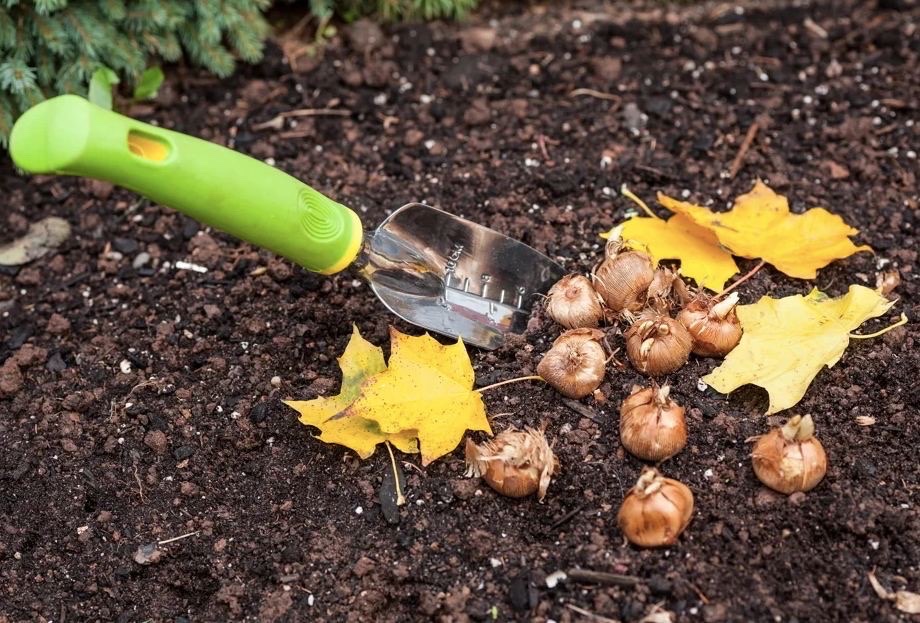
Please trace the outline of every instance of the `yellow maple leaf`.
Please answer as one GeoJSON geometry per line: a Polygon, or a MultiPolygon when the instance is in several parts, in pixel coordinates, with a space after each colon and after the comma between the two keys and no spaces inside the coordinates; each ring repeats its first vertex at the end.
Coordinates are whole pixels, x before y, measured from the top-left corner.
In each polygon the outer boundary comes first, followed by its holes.
{"type": "Polygon", "coordinates": [[[359,396],[363,382],[386,369],[382,350],[362,337],[355,325],[352,336],[341,357],[337,359],[343,377],[340,393],[333,397],[321,397],[307,401],[282,401],[287,405],[298,411],[301,423],[319,428],[322,433],[317,437],[324,442],[337,444],[352,448],[363,460],[373,455],[377,444],[389,440],[404,452],[418,452],[415,431],[398,431],[393,434],[383,433],[376,422],[359,417],[345,418],[336,418],[359,396]]]}
{"type": "MultiPolygon", "coordinates": [[[[739,270],[731,254],[721,247],[714,233],[698,225],[688,216],[678,213],[667,220],[649,217],[634,217],[624,222],[620,227],[620,235],[627,246],[646,251],[656,264],[665,259],[680,260],[680,274],[693,279],[698,285],[717,292],[723,289],[726,281],[739,270]]],[[[610,231],[604,237],[609,237],[615,229],[610,231]]]]}
{"type": "Polygon", "coordinates": [[[881,316],[894,304],[876,291],[860,285],[851,285],[847,294],[833,299],[816,289],[806,296],[797,295],[776,299],[764,296],[755,304],[737,306],[737,314],[743,329],[741,341],[726,357],[723,364],[701,379],[709,386],[726,394],[745,384],[754,384],[767,390],[770,401],[767,415],[790,408],[799,402],[813,379],[826,366],[831,367],[837,363],[848,346],[851,332],[869,318],[881,316]]]}
{"type": "Polygon", "coordinates": [[[724,213],[714,213],[704,207],[673,199],[661,193],[657,194],[659,202],[673,212],[685,215],[702,227],[712,231],[722,245],[735,255],[751,259],[761,258],[789,276],[805,279],[815,279],[817,270],[837,259],[842,259],[861,251],[872,251],[868,245],[856,246],[848,237],[859,233],[857,229],[851,227],[839,216],[819,207],[811,209],[800,215],[790,213],[787,199],[779,195],[759,180],[750,192],[737,198],[733,209],[724,213]]]}
{"type": "Polygon", "coordinates": [[[391,327],[391,353],[388,368],[365,381],[361,388],[360,396],[337,418],[348,419],[356,417],[376,422],[381,432],[387,434],[410,430],[417,431],[423,466],[457,448],[466,430],[480,430],[492,434],[481,395],[473,390],[475,375],[462,340],[444,347],[428,334],[416,337],[408,336],[391,327]]]}

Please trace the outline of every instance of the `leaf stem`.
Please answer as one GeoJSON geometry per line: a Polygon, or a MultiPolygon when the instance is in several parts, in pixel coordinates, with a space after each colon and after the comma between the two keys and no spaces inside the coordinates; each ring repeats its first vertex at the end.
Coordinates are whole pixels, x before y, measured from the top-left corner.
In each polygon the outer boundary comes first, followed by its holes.
{"type": "Polygon", "coordinates": [[[492,384],[475,390],[480,393],[489,390],[508,384],[522,381],[531,380],[536,380],[545,381],[543,378],[537,375],[533,375],[529,376],[526,376],[510,379],[492,384]]]}
{"type": "Polygon", "coordinates": [[[902,312],[900,319],[895,323],[885,328],[871,334],[863,335],[861,334],[849,333],[849,337],[855,339],[868,339],[880,336],[894,329],[907,323],[909,318],[902,312]]]}
{"type": "Polygon", "coordinates": [[[660,219],[648,206],[645,202],[636,195],[623,184],[621,187],[621,194],[623,195],[635,203],[651,217],[656,219],[660,219]]]}
{"type": "Polygon", "coordinates": [[[406,499],[400,486],[399,478],[399,474],[396,463],[394,454],[389,441],[385,440],[385,444],[389,453],[392,469],[393,470],[394,484],[397,496],[396,504],[399,506],[406,504],[406,499]]]}
{"type": "Polygon", "coordinates": [[[754,268],[717,294],[712,299],[712,301],[716,301],[733,290],[739,285],[753,277],[760,269],[762,269],[766,262],[763,258],[754,268]]]}

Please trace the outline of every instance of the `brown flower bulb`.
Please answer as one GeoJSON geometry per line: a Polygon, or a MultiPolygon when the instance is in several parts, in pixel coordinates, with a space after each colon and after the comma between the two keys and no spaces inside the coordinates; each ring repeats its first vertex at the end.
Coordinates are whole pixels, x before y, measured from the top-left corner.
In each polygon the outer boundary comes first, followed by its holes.
{"type": "Polygon", "coordinates": [[[623,446],[632,454],[641,459],[651,461],[660,461],[675,455],[686,446],[688,435],[684,414],[686,410],[669,397],[670,387],[666,385],[659,388],[634,386],[632,394],[624,400],[620,408],[620,435],[623,446]]]}
{"type": "Polygon", "coordinates": [[[601,383],[604,377],[607,356],[599,341],[604,337],[603,331],[596,329],[576,329],[566,331],[555,340],[552,347],[543,357],[537,367],[537,374],[565,396],[577,399],[591,394],[601,383]]]}
{"type": "Polygon", "coordinates": [[[681,323],[658,311],[646,310],[631,326],[625,333],[627,354],[636,369],[651,376],[659,376],[671,373],[682,367],[688,360],[692,345],[692,337],[681,323]]]}
{"type": "Polygon", "coordinates": [[[704,298],[697,298],[689,302],[677,316],[678,320],[685,326],[693,339],[692,352],[701,356],[718,357],[727,355],[740,341],[742,334],[742,329],[735,310],[739,299],[738,293],[734,292],[722,301],[715,303],[704,298]]]}
{"type": "Polygon", "coordinates": [[[680,482],[663,476],[655,468],[645,467],[636,484],[627,495],[620,508],[617,517],[619,528],[630,542],[642,547],[659,547],[673,544],[690,522],[694,507],[694,501],[692,493],[688,487],[680,482]]]}
{"type": "Polygon", "coordinates": [[[825,476],[827,468],[827,457],[822,445],[814,435],[814,423],[810,415],[803,416],[795,415],[781,427],[776,427],[764,435],[753,438],[756,442],[752,451],[752,461],[755,474],[764,485],[781,493],[788,494],[808,491],[815,487],[825,476]]]}
{"type": "Polygon", "coordinates": [[[639,311],[646,303],[648,289],[654,277],[654,267],[650,256],[642,252],[622,250],[621,241],[613,240],[606,245],[605,258],[592,273],[592,280],[595,289],[610,309],[615,313],[639,311]]]}
{"type": "Polygon", "coordinates": [[[536,492],[540,502],[544,499],[552,476],[559,468],[559,462],[547,441],[542,427],[538,429],[526,428],[522,431],[512,427],[500,433],[496,437],[477,446],[471,439],[467,438],[465,449],[465,456],[467,467],[466,476],[482,477],[493,489],[506,496],[516,498],[525,497],[536,492]]]}
{"type": "Polygon", "coordinates": [[[546,307],[547,314],[555,321],[567,329],[588,328],[597,327],[604,316],[604,311],[599,296],[595,291],[589,279],[582,275],[567,275],[549,289],[546,307]]]}

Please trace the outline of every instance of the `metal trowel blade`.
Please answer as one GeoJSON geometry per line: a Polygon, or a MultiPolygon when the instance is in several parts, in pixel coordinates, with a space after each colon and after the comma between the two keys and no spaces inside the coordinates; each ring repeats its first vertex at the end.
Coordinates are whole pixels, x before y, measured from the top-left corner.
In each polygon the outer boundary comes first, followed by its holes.
{"type": "Polygon", "coordinates": [[[367,235],[359,266],[377,296],[389,310],[404,320],[436,333],[462,339],[466,343],[488,349],[500,347],[507,333],[524,333],[534,302],[565,274],[562,266],[529,246],[485,227],[424,204],[412,203],[397,209],[375,230],[367,235]]]}

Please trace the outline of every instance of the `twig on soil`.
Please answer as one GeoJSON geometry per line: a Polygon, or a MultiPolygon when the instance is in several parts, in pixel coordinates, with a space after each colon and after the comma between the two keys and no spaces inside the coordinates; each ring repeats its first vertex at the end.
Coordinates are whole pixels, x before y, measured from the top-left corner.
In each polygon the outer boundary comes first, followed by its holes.
{"type": "Polygon", "coordinates": [[[175,537],[157,542],[158,545],[163,545],[177,541],[194,536],[198,535],[200,533],[200,529],[199,531],[195,531],[191,532],[175,537]]]}
{"type": "Polygon", "coordinates": [[[283,112],[264,122],[252,125],[252,130],[257,131],[268,129],[280,129],[284,119],[290,118],[316,116],[339,116],[346,117],[352,115],[351,111],[346,109],[326,108],[307,108],[303,109],[296,109],[283,112]]]}
{"type": "Polygon", "coordinates": [[[693,583],[689,581],[685,580],[687,585],[697,594],[701,601],[704,605],[708,604],[710,601],[706,595],[697,587],[693,583]]]}
{"type": "Polygon", "coordinates": [[[760,128],[760,120],[756,119],[749,128],[736,156],[731,165],[729,173],[729,179],[734,179],[741,167],[744,159],[752,144],[760,128]]]}
{"type": "Polygon", "coordinates": [[[546,145],[546,139],[545,135],[539,134],[537,138],[537,142],[543,156],[546,161],[551,161],[546,145]]]}
{"type": "Polygon", "coordinates": [[[585,504],[582,504],[567,513],[560,518],[556,521],[549,527],[548,532],[553,532],[564,524],[571,520],[574,516],[581,512],[585,508],[585,504]]]}
{"type": "Polygon", "coordinates": [[[133,467],[133,473],[139,489],[139,496],[142,504],[146,503],[143,491],[142,483],[138,475],[137,466],[136,463],[133,467]]]}
{"type": "Polygon", "coordinates": [[[656,175],[664,179],[673,180],[678,178],[673,175],[657,168],[647,165],[637,164],[632,167],[636,170],[656,175]]]}
{"type": "Polygon", "coordinates": [[[569,603],[566,603],[565,607],[591,620],[601,623],[619,623],[618,621],[602,616],[569,603]]]}
{"type": "Polygon", "coordinates": [[[616,95],[602,92],[588,88],[578,88],[569,93],[570,97],[583,96],[588,96],[600,99],[617,102],[621,101],[620,97],[616,95]]]}
{"type": "Polygon", "coordinates": [[[573,399],[563,399],[563,403],[568,407],[577,413],[593,421],[598,424],[603,424],[604,422],[600,419],[596,413],[584,405],[573,399]]]}
{"type": "Polygon", "coordinates": [[[569,579],[582,582],[618,586],[635,586],[641,582],[641,578],[634,576],[624,575],[581,569],[567,569],[566,574],[569,579]]]}

